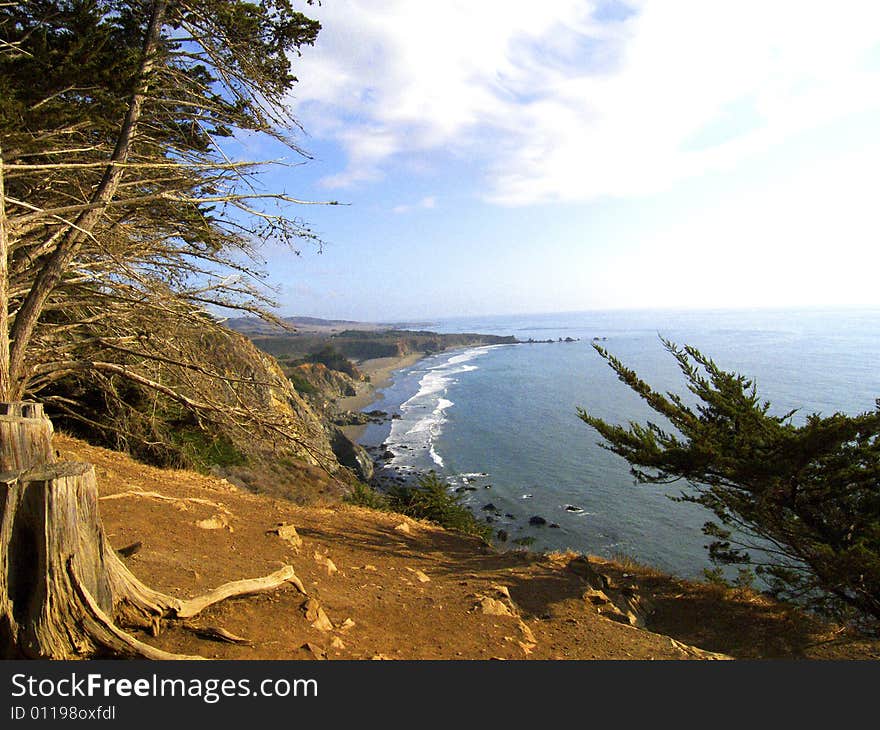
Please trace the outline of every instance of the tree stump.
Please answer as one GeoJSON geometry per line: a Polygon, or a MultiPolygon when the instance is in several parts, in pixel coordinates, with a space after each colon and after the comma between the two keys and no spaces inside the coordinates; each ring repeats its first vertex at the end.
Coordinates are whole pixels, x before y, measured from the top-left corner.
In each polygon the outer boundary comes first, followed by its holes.
{"type": "Polygon", "coordinates": [[[64,659],[100,656],[125,656],[158,659],[200,658],[170,654],[147,645],[117,627],[117,619],[135,626],[150,626],[156,633],[161,618],[186,618],[225,598],[267,590],[298,581],[290,565],[264,578],[230,582],[204,595],[188,600],[179,600],[148,588],[131,573],[108,543],[98,512],[98,493],[94,467],[83,462],[56,462],[51,442],[53,428],[38,403],[0,403],[0,616],[0,658],[43,658],[64,659]]]}
{"type": "Polygon", "coordinates": [[[0,472],[23,470],[36,466],[55,463],[55,455],[52,446],[53,427],[51,421],[45,416],[42,404],[31,402],[20,402],[16,403],[0,403],[0,472]]]}

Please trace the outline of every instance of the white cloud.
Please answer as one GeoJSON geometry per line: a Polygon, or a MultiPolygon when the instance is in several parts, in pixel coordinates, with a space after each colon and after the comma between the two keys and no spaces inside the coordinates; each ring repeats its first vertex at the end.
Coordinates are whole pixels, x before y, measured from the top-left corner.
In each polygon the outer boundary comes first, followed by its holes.
{"type": "Polygon", "coordinates": [[[880,248],[877,244],[876,193],[880,167],[880,145],[876,145],[792,171],[788,175],[699,211],[673,226],[643,235],[627,261],[614,261],[615,271],[608,279],[627,281],[627,290],[642,298],[635,304],[652,307],[659,300],[668,306],[784,306],[807,304],[846,306],[877,305],[876,271],[880,270],[880,248]]]}
{"type": "Polygon", "coordinates": [[[435,196],[426,196],[416,203],[414,204],[400,204],[391,209],[395,213],[404,213],[419,209],[432,209],[436,208],[437,202],[435,196]]]}
{"type": "Polygon", "coordinates": [[[417,3],[410,0],[335,0],[314,11],[325,25],[315,49],[307,49],[297,68],[296,110],[312,134],[335,139],[347,153],[347,168],[324,181],[331,188],[379,179],[394,162],[441,151],[473,159],[484,173],[487,199],[512,205],[551,200],[587,200],[602,196],[626,196],[658,191],[683,178],[731,166],[803,130],[864,109],[880,107],[880,71],[866,61],[880,43],[880,5],[873,0],[842,0],[834,4],[784,0],[726,3],[701,0],[661,0],[632,3],[634,13],[622,20],[606,21],[608,4],[578,0],[480,0],[417,3]]]}

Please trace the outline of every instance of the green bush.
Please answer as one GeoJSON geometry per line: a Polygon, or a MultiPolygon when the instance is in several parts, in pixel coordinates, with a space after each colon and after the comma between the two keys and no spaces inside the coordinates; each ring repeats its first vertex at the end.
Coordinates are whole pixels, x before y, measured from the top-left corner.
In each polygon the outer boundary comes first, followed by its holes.
{"type": "Polygon", "coordinates": [[[461,502],[461,496],[451,491],[433,470],[426,475],[420,477],[414,487],[396,487],[389,491],[389,501],[392,509],[405,515],[438,523],[444,527],[479,537],[488,542],[492,534],[491,526],[478,520],[476,516],[461,502]]]}
{"type": "Polygon", "coordinates": [[[448,485],[441,480],[433,470],[417,480],[416,486],[398,486],[391,488],[386,495],[362,483],[355,484],[350,493],[343,498],[346,503],[378,510],[394,512],[418,519],[423,519],[437,523],[443,527],[479,537],[488,543],[492,536],[492,526],[482,522],[465,506],[460,501],[462,497],[449,491],[448,485]]]}
{"type": "Polygon", "coordinates": [[[304,395],[313,395],[319,393],[319,389],[296,372],[291,372],[289,376],[289,380],[297,392],[304,395]]]}
{"type": "Polygon", "coordinates": [[[225,435],[209,433],[197,427],[180,427],[170,433],[170,440],[183,454],[187,462],[197,469],[203,471],[213,466],[227,467],[244,465],[248,462],[246,457],[225,435]]]}
{"type": "Polygon", "coordinates": [[[512,540],[512,543],[517,545],[526,547],[531,545],[535,543],[536,539],[530,536],[524,536],[512,540]]]}
{"type": "Polygon", "coordinates": [[[346,503],[377,510],[384,511],[391,511],[391,506],[389,500],[386,496],[376,490],[361,482],[357,482],[352,489],[342,500],[346,503]]]}

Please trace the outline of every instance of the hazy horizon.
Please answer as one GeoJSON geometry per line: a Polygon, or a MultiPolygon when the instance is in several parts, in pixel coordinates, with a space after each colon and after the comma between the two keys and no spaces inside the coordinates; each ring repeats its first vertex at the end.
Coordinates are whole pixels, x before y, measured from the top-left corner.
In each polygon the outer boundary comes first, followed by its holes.
{"type": "MultiPolygon", "coordinates": [[[[332,321],[347,321],[365,324],[414,324],[451,321],[463,319],[530,318],[592,314],[612,314],[616,313],[629,314],[647,313],[670,314],[692,314],[779,313],[810,313],[815,314],[824,312],[835,313],[880,313],[880,304],[872,306],[848,305],[757,306],[721,307],[600,307],[585,309],[562,310],[490,312],[475,313],[471,312],[406,318],[370,319],[354,317],[339,317],[310,312],[281,313],[284,318],[303,318],[332,321]]],[[[257,319],[254,314],[246,317],[257,319]]]]}

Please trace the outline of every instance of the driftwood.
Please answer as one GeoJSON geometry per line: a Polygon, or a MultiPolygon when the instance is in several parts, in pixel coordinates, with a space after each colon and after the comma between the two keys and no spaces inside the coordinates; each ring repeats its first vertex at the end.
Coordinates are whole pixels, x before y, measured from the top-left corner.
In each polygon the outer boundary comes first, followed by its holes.
{"type": "Polygon", "coordinates": [[[174,655],[151,647],[119,629],[119,623],[158,630],[160,619],[189,619],[209,606],[227,598],[271,590],[290,582],[300,590],[302,585],[289,565],[266,577],[229,582],[201,596],[183,601],[146,587],[128,569],[106,538],[98,511],[98,495],[94,466],[75,462],[55,462],[51,442],[52,425],[36,404],[6,404],[5,415],[0,416],[0,551],[0,656],[7,658],[21,657],[65,659],[95,656],[125,656],[155,659],[190,659],[195,657],[174,655]]]}

